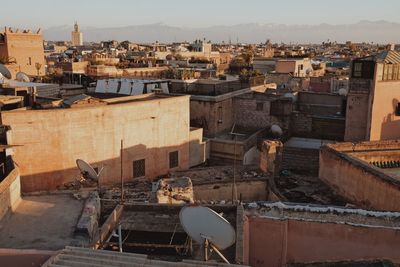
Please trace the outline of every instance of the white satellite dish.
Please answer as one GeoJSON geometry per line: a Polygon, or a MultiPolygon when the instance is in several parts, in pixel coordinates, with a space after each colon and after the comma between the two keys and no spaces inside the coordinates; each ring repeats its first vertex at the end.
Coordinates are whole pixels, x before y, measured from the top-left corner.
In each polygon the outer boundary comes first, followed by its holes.
{"type": "Polygon", "coordinates": [[[12,78],[12,76],[10,72],[6,66],[2,64],[0,64],[0,72],[5,78],[10,79],[12,78]]]}
{"type": "Polygon", "coordinates": [[[219,250],[223,250],[229,247],[235,243],[235,230],[226,219],[211,209],[200,206],[186,206],[181,209],[179,216],[181,224],[186,233],[196,242],[203,245],[205,250],[204,257],[206,262],[208,259],[208,245],[226,262],[229,263],[219,250]]]}
{"type": "Polygon", "coordinates": [[[76,162],[77,165],[80,170],[82,175],[85,179],[89,179],[94,181],[98,181],[99,179],[100,174],[103,169],[103,167],[98,173],[92,168],[90,164],[89,164],[83,160],[79,159],[77,159],[76,162]]]}
{"type": "Polygon", "coordinates": [[[345,88],[341,88],[338,90],[338,94],[342,96],[346,96],[348,93],[348,92],[345,88]]]}
{"type": "Polygon", "coordinates": [[[30,80],[28,76],[23,72],[17,72],[16,75],[16,80],[20,82],[30,82],[30,80]]]}
{"type": "Polygon", "coordinates": [[[282,136],[283,132],[282,128],[278,125],[274,124],[275,125],[272,125],[270,129],[272,134],[275,136],[280,137],[278,136],[282,136]]]}

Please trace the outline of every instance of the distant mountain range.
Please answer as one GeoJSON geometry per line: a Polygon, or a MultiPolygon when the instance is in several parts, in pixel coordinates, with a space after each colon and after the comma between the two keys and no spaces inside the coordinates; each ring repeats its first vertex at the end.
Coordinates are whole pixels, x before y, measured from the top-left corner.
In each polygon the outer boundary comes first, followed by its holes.
{"type": "MultiPolygon", "coordinates": [[[[258,24],[258,23],[241,24],[229,26],[216,26],[200,28],[180,27],[169,26],[161,23],[109,28],[82,27],[83,36],[85,41],[97,41],[114,39],[119,41],[128,40],[134,42],[153,42],[157,40],[161,42],[190,41],[200,38],[205,38],[214,42],[229,42],[230,39],[232,43],[241,42],[249,42],[253,43],[264,42],[270,38],[273,42],[298,43],[318,43],[328,40],[342,42],[349,40],[356,42],[395,43],[400,43],[400,23],[395,23],[383,21],[362,21],[352,24],[329,25],[331,24],[307,25],[258,24]]],[[[44,30],[44,35],[46,40],[69,40],[73,25],[63,25],[65,26],[52,27],[44,30]]]]}

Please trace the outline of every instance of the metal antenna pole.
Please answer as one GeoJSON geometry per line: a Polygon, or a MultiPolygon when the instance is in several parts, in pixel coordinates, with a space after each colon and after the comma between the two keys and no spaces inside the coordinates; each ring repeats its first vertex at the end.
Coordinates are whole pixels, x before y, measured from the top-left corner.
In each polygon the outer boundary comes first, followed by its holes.
{"type": "Polygon", "coordinates": [[[121,204],[123,204],[124,200],[124,191],[123,174],[123,141],[121,138],[120,158],[120,171],[121,187],[121,204]]]}

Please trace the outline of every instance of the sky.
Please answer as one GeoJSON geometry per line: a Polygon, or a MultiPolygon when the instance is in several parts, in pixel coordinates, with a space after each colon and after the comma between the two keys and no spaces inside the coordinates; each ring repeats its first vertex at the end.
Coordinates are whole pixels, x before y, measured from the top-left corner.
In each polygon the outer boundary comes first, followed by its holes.
{"type": "Polygon", "coordinates": [[[323,23],[336,24],[351,24],[363,20],[384,20],[392,22],[400,22],[400,0],[337,0],[333,1],[323,0],[194,0],[9,0],[5,1],[1,0],[0,9],[7,10],[1,12],[0,25],[15,27],[40,27],[44,29],[62,25],[70,25],[77,20],[82,27],[116,27],[157,23],[163,23],[171,26],[186,27],[204,27],[216,25],[233,25],[245,23],[269,23],[295,25],[315,25],[323,23]]]}

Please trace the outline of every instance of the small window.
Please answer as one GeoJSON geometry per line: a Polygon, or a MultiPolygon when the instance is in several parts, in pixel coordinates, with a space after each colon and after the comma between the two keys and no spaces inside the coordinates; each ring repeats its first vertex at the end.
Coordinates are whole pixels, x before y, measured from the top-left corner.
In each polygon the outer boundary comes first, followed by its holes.
{"type": "Polygon", "coordinates": [[[223,113],[222,106],[221,106],[219,107],[218,108],[218,123],[222,123],[223,121],[223,113]]]}
{"type": "Polygon", "coordinates": [[[361,76],[362,72],[362,63],[360,62],[356,62],[354,63],[353,72],[353,76],[356,77],[361,77],[362,75],[361,76]]]}
{"type": "Polygon", "coordinates": [[[178,151],[174,151],[169,153],[169,167],[172,168],[178,167],[179,163],[179,159],[178,155],[179,157],[178,151]]]}
{"type": "Polygon", "coordinates": [[[398,104],[397,102],[396,111],[395,109],[395,114],[396,116],[400,116],[400,101],[398,104]]]}
{"type": "Polygon", "coordinates": [[[133,161],[133,177],[136,178],[145,176],[145,159],[143,159],[139,160],[133,161]]]}
{"type": "Polygon", "coordinates": [[[256,103],[256,111],[263,111],[264,109],[264,103],[260,102],[258,103],[256,103]]]}
{"type": "Polygon", "coordinates": [[[32,60],[30,56],[28,60],[29,60],[29,63],[27,64],[32,65],[32,60]]]}

